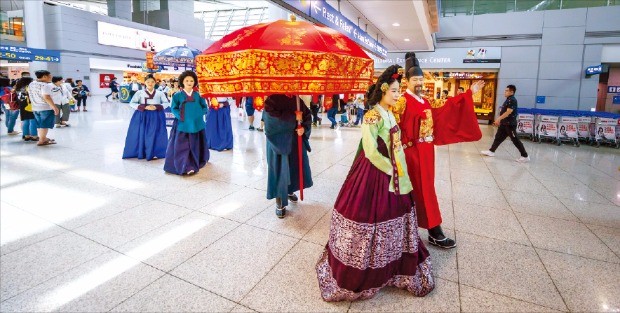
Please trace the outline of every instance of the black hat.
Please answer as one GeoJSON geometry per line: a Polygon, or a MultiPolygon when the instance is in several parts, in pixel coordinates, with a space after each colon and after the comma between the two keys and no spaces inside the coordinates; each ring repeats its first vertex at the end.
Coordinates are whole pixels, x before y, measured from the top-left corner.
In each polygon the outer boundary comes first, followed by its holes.
{"type": "Polygon", "coordinates": [[[414,52],[408,52],[405,56],[406,61],[405,64],[406,77],[408,78],[416,76],[423,76],[423,72],[419,65],[419,62],[414,52]]]}

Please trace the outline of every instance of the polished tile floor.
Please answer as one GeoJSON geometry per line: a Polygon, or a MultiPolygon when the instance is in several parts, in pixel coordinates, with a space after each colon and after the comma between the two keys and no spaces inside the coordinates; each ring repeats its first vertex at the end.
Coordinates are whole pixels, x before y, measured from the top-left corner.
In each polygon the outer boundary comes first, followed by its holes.
{"type": "Polygon", "coordinates": [[[247,131],[247,123],[233,117],[235,150],[212,153],[210,163],[192,178],[167,175],[162,171],[163,161],[120,160],[131,110],[122,104],[102,102],[102,97],[93,98],[88,112],[71,115],[71,128],[55,129],[50,134],[59,144],[45,147],[19,141],[19,136],[8,136],[2,124],[0,141],[1,163],[1,276],[0,311],[24,311],[227,312],[380,311],[389,312],[446,311],[453,312],[620,311],[620,152],[613,149],[525,143],[533,161],[528,164],[515,163],[516,149],[507,141],[501,146],[495,158],[482,158],[477,152],[489,147],[494,129],[483,125],[484,138],[480,142],[437,147],[436,184],[446,231],[458,241],[458,248],[446,251],[430,247],[437,284],[436,290],[423,299],[398,290],[386,288],[375,299],[351,303],[326,303],[321,300],[313,267],[327,239],[331,208],[354,157],[360,134],[356,127],[332,131],[325,126],[313,130],[311,164],[315,186],[306,191],[306,200],[288,208],[290,213],[283,221],[274,216],[274,205],[265,199],[266,169],[263,133],[247,131]]]}

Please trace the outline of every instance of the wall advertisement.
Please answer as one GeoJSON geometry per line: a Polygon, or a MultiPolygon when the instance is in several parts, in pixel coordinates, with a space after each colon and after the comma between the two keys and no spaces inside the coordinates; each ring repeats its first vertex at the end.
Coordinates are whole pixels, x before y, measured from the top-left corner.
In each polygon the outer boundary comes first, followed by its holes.
{"type": "Polygon", "coordinates": [[[164,35],[108,23],[98,21],[98,43],[102,45],[107,45],[145,51],[159,51],[174,46],[180,46],[187,45],[187,39],[164,35]]]}

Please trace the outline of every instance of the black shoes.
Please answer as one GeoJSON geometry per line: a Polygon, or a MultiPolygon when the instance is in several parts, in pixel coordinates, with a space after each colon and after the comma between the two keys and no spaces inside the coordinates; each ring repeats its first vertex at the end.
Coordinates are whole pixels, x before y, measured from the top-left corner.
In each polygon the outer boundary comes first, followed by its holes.
{"type": "Polygon", "coordinates": [[[281,199],[280,198],[276,198],[276,216],[281,219],[282,218],[284,218],[286,214],[286,207],[282,207],[281,199]]]}
{"type": "Polygon", "coordinates": [[[445,236],[442,230],[440,225],[428,230],[429,236],[428,235],[428,240],[430,244],[441,248],[447,249],[451,249],[455,247],[456,247],[456,242],[452,239],[445,236]]]}
{"type": "Polygon", "coordinates": [[[447,249],[451,249],[456,247],[456,242],[452,239],[445,237],[444,238],[439,240],[434,238],[429,235],[428,240],[430,244],[441,248],[447,249]]]}
{"type": "Polygon", "coordinates": [[[255,127],[251,125],[250,127],[249,125],[249,130],[251,131],[255,130],[255,127]]]}
{"type": "Polygon", "coordinates": [[[298,198],[294,193],[290,194],[288,196],[289,201],[294,202],[292,203],[297,203],[299,199],[298,198]]]}

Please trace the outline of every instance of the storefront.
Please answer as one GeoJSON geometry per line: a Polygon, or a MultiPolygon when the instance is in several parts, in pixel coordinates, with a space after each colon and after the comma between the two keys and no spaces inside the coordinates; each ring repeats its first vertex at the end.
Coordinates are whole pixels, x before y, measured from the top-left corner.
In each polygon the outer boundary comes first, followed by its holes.
{"type": "MultiPolygon", "coordinates": [[[[484,123],[491,123],[495,117],[498,92],[497,87],[501,58],[501,47],[477,47],[473,48],[448,48],[438,49],[433,52],[422,52],[416,53],[421,67],[424,71],[424,95],[434,107],[441,105],[444,89],[448,92],[448,97],[456,96],[459,86],[468,90],[472,83],[478,80],[485,80],[485,86],[481,91],[473,95],[476,113],[479,120],[484,123]]],[[[384,69],[393,64],[405,65],[404,53],[388,53],[388,57],[384,60],[375,58],[375,74],[380,74],[384,69]]]]}
{"type": "MultiPolygon", "coordinates": [[[[92,86],[89,86],[92,94],[101,95],[110,94],[109,83],[112,78],[116,76],[118,84],[128,83],[135,77],[139,82],[143,82],[145,77],[149,74],[143,70],[144,62],[131,60],[133,61],[113,59],[90,58],[90,79],[92,86]]],[[[164,80],[168,81],[172,79],[176,79],[182,73],[182,69],[176,70],[170,70],[166,68],[164,70],[153,74],[157,80],[164,80]]]]}

